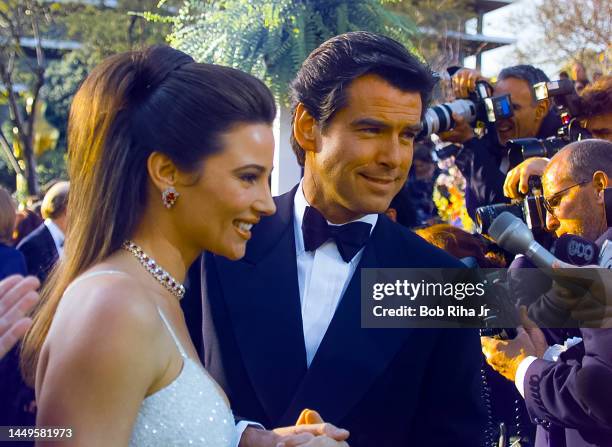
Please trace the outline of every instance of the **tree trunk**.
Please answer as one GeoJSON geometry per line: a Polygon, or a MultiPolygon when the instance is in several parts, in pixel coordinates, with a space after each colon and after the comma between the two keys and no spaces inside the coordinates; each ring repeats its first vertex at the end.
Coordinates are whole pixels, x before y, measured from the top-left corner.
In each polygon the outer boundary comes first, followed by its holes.
{"type": "Polygon", "coordinates": [[[25,138],[22,139],[23,148],[23,160],[25,164],[25,176],[27,191],[27,196],[34,196],[39,194],[39,187],[37,175],[36,170],[36,162],[32,145],[30,141],[23,141],[25,138]]]}

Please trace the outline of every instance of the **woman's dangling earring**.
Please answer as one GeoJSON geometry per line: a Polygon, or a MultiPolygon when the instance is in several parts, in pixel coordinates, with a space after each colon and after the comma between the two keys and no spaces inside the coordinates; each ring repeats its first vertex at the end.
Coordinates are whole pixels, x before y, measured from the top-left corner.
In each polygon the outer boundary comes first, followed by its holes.
{"type": "Polygon", "coordinates": [[[176,203],[176,201],[180,195],[176,190],[174,187],[167,187],[162,193],[162,201],[165,207],[169,209],[176,203]]]}

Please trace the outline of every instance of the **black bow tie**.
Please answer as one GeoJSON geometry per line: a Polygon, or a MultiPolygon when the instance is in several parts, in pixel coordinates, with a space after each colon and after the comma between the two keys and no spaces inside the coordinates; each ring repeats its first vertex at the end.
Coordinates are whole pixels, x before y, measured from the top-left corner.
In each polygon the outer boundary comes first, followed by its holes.
{"type": "Polygon", "coordinates": [[[329,239],[333,239],[336,243],[339,252],[345,262],[349,262],[365,244],[370,236],[371,224],[363,222],[354,222],[337,226],[329,225],[321,213],[313,207],[307,206],[304,213],[302,228],[303,237],[306,251],[314,251],[329,239]]]}

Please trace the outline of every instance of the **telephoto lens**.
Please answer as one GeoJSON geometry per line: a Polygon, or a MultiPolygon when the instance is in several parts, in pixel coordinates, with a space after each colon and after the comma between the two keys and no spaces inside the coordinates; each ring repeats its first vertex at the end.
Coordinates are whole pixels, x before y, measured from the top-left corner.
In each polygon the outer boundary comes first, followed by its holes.
{"type": "Polygon", "coordinates": [[[543,157],[550,158],[554,155],[561,149],[567,145],[571,141],[557,137],[550,137],[546,139],[525,138],[509,140],[506,146],[511,167],[516,166],[526,159],[533,157],[543,157]]]}
{"type": "Polygon", "coordinates": [[[417,136],[417,140],[427,137],[434,133],[446,131],[453,128],[455,124],[452,114],[455,113],[465,118],[466,121],[470,123],[476,119],[477,111],[476,105],[473,101],[465,99],[460,99],[452,102],[440,104],[432,107],[428,109],[422,122],[423,127],[421,133],[417,136]]]}

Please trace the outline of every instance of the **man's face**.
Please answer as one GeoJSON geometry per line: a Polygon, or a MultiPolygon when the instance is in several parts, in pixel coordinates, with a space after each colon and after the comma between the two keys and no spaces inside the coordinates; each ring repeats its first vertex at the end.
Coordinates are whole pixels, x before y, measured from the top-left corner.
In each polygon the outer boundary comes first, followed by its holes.
{"type": "Polygon", "coordinates": [[[412,162],[414,173],[417,179],[423,179],[430,180],[435,170],[435,165],[429,162],[416,159],[412,162]]]}
{"type": "Polygon", "coordinates": [[[574,179],[569,176],[568,151],[555,156],[547,167],[542,179],[542,183],[544,196],[553,208],[554,216],[547,212],[547,229],[555,233],[557,237],[567,233],[583,237],[591,241],[595,241],[605,229],[605,216],[603,205],[597,202],[597,192],[591,179],[574,179]]]}
{"type": "Polygon", "coordinates": [[[507,119],[499,120],[496,125],[498,132],[500,144],[504,145],[511,139],[534,137],[537,135],[543,116],[538,116],[538,104],[534,102],[531,89],[527,81],[514,78],[507,78],[496,83],[494,90],[493,95],[497,96],[509,94],[513,107],[514,116],[507,119]]]}
{"type": "Polygon", "coordinates": [[[584,127],[592,134],[593,138],[604,139],[612,142],[612,112],[609,113],[593,116],[583,120],[581,124],[584,127]]]}
{"type": "Polygon", "coordinates": [[[319,209],[328,220],[335,223],[342,223],[359,218],[366,214],[381,213],[385,211],[406,180],[412,159],[414,137],[419,132],[422,106],[420,94],[416,92],[407,92],[397,89],[377,75],[365,75],[353,81],[347,89],[347,105],[337,112],[325,131],[316,130],[316,150],[306,152],[304,192],[309,203],[319,209]]]}

